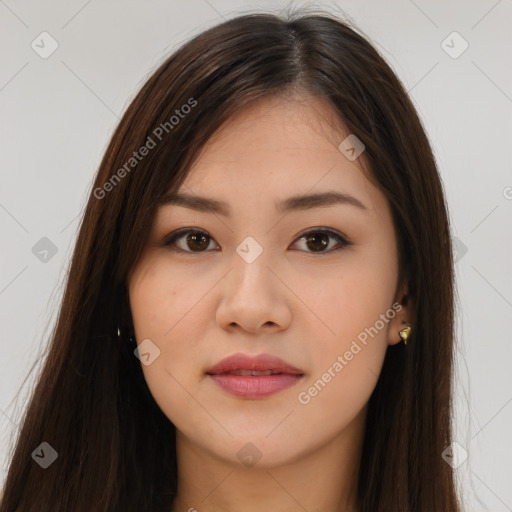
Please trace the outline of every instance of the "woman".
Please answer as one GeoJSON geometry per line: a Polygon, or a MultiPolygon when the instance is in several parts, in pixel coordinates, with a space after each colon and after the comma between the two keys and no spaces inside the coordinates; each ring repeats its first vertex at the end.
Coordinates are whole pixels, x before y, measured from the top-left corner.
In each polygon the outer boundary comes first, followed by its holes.
{"type": "Polygon", "coordinates": [[[233,510],[412,511],[459,511],[452,468],[441,455],[451,444],[453,329],[453,268],[447,208],[433,154],[417,114],[403,86],[370,42],[347,24],[328,15],[297,12],[286,20],[269,14],[243,15],[201,33],[169,57],[149,79],[124,114],[101,163],[80,228],[61,309],[46,361],[22,425],[4,489],[2,511],[193,511],[233,510]]]}

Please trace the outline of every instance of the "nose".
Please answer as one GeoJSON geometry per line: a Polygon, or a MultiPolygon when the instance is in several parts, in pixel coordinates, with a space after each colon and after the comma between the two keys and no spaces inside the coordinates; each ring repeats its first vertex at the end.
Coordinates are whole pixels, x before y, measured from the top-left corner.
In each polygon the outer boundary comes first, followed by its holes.
{"type": "Polygon", "coordinates": [[[226,330],[232,330],[236,328],[252,333],[263,332],[277,332],[288,327],[292,317],[289,301],[289,292],[278,276],[276,271],[269,266],[273,264],[267,257],[266,252],[264,251],[256,260],[249,263],[236,253],[234,254],[232,267],[221,284],[221,299],[216,315],[217,325],[226,330]]]}

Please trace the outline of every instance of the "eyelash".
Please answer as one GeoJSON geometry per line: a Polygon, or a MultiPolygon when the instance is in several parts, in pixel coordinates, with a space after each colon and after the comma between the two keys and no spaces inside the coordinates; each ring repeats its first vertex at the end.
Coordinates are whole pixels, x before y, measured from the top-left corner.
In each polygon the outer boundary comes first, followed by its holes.
{"type": "MultiPolygon", "coordinates": [[[[188,234],[199,234],[206,235],[210,240],[214,240],[207,231],[195,228],[182,228],[168,235],[167,235],[162,242],[158,244],[161,247],[169,248],[175,252],[180,253],[192,254],[194,255],[209,252],[209,250],[197,251],[184,250],[177,247],[174,242],[188,234]]],[[[335,239],[339,243],[339,247],[325,251],[304,251],[313,254],[329,254],[343,249],[347,246],[352,245],[352,242],[348,241],[343,235],[331,229],[318,227],[309,230],[301,234],[295,241],[298,241],[312,234],[325,234],[335,239]]]]}

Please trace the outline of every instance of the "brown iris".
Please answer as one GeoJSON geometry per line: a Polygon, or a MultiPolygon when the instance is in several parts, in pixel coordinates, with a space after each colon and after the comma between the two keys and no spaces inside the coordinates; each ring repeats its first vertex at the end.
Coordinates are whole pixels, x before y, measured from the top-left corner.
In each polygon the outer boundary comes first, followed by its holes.
{"type": "Polygon", "coordinates": [[[189,234],[186,238],[187,243],[188,247],[194,250],[202,251],[208,247],[210,238],[208,235],[200,233],[192,233],[194,234],[189,234]]]}
{"type": "Polygon", "coordinates": [[[305,235],[307,246],[315,252],[321,251],[324,248],[328,246],[329,242],[329,235],[324,233],[314,233],[312,234],[305,235]],[[309,243],[312,242],[312,245],[309,243]]]}

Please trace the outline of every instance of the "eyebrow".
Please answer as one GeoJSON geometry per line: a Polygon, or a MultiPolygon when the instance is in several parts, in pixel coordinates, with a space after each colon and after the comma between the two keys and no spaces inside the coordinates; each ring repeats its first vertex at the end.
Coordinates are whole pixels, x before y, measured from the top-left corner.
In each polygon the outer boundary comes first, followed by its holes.
{"type": "MultiPolygon", "coordinates": [[[[362,210],[367,210],[367,207],[359,200],[350,194],[333,191],[329,191],[320,193],[294,196],[275,203],[276,210],[281,213],[287,213],[293,211],[303,211],[321,207],[327,207],[335,205],[350,205],[362,210]]],[[[221,215],[226,217],[230,217],[231,211],[229,204],[225,202],[211,198],[188,194],[180,193],[170,193],[163,196],[159,202],[159,206],[172,205],[176,205],[202,212],[209,212],[221,215]]]]}

